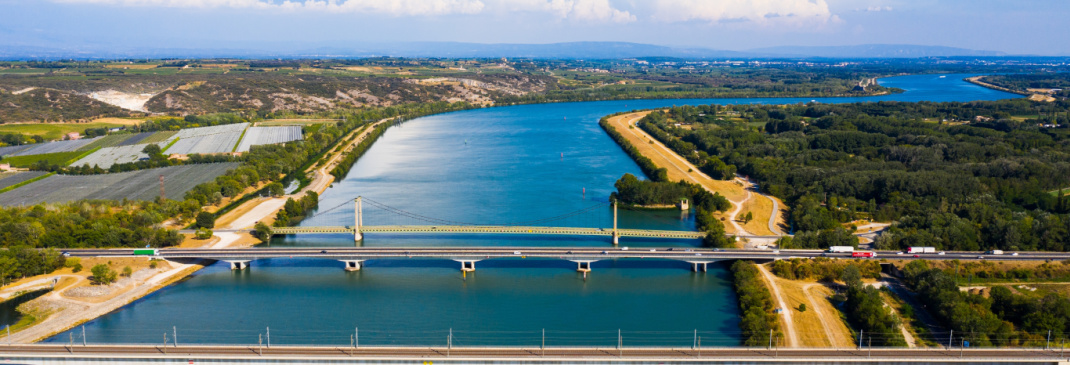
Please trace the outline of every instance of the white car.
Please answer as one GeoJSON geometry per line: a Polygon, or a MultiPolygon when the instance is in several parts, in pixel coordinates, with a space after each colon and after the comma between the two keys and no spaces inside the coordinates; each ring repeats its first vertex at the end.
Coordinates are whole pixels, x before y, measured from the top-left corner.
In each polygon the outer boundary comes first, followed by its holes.
{"type": "Polygon", "coordinates": [[[780,252],[779,250],[775,250],[771,253],[775,254],[779,254],[780,252]]]}
{"type": "Polygon", "coordinates": [[[938,253],[936,254],[938,255],[945,255],[946,253],[942,251],[938,253]]]}
{"type": "Polygon", "coordinates": [[[905,253],[901,252],[898,252],[895,254],[899,255],[903,255],[905,253]]]}
{"type": "Polygon", "coordinates": [[[627,247],[622,247],[621,250],[624,251],[628,251],[629,248],[627,247]]]}
{"type": "Polygon", "coordinates": [[[982,256],[977,256],[977,259],[984,259],[984,257],[982,256]]]}
{"type": "Polygon", "coordinates": [[[656,249],[651,249],[648,251],[652,252],[656,252],[656,249]]]}
{"type": "Polygon", "coordinates": [[[521,252],[519,251],[514,251],[513,254],[516,255],[521,255],[521,252]]]}
{"type": "Polygon", "coordinates": [[[1016,252],[1014,253],[1012,253],[1011,256],[1018,256],[1018,253],[1016,252]]]}

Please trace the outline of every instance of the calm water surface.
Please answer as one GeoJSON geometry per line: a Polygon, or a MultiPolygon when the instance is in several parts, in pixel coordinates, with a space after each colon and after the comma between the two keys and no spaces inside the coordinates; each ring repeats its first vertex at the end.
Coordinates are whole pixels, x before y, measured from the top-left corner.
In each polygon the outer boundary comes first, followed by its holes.
{"type": "MultiPolygon", "coordinates": [[[[712,265],[706,274],[691,273],[685,263],[651,260],[599,261],[586,281],[568,261],[520,259],[479,261],[476,272],[463,278],[454,261],[382,260],[366,262],[362,272],[344,273],[342,263],[322,260],[278,259],[253,262],[251,270],[235,273],[222,264],[213,265],[176,284],[85,325],[88,342],[125,343],[156,343],[177,329],[180,343],[254,343],[269,331],[273,343],[348,345],[359,326],[360,344],[444,344],[452,328],[455,345],[538,345],[545,328],[548,345],[614,345],[620,328],[627,344],[690,346],[694,330],[699,330],[705,345],[738,345],[738,310],[726,265],[712,265]]],[[[485,224],[502,224],[540,219],[594,207],[586,214],[536,225],[610,227],[612,211],[604,206],[615,182],[624,172],[642,176],[641,171],[597,125],[598,118],[615,112],[678,105],[718,104],[887,101],[961,101],[1006,99],[1018,96],[979,87],[960,80],[970,75],[920,75],[881,79],[881,85],[907,90],[902,94],[860,98],[782,98],[639,100],[530,105],[473,110],[419,118],[388,130],[343,180],[321,195],[320,210],[341,206],[305,221],[304,225],[349,225],[352,221],[352,199],[359,195],[393,208],[444,221],[485,224]]],[[[362,246],[493,245],[538,246],[607,246],[606,238],[488,236],[470,235],[444,236],[368,234],[362,246]]],[[[636,212],[621,211],[621,228],[694,229],[694,219],[684,211],[636,212]]],[[[270,246],[353,246],[352,237],[323,235],[279,238],[270,246]]],[[[365,202],[365,224],[430,224],[388,213],[365,202]]],[[[661,241],[623,239],[623,246],[698,246],[694,240],[661,241]]],[[[49,341],[66,342],[70,336],[64,332],[49,341]]],[[[77,339],[83,331],[80,327],[72,331],[77,339]]]]}

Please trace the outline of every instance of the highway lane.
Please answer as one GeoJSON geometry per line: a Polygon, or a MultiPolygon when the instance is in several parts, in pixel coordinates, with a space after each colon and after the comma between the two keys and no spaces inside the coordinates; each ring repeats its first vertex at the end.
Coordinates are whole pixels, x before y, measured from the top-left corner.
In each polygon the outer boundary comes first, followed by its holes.
{"type": "MultiPolygon", "coordinates": [[[[485,259],[511,257],[552,258],[574,260],[599,260],[633,258],[649,258],[670,259],[694,262],[706,262],[741,259],[766,260],[821,257],[869,260],[891,259],[912,260],[920,259],[933,260],[1019,260],[1023,261],[1070,260],[1070,253],[1052,252],[1022,252],[1015,255],[1011,253],[992,255],[974,252],[955,252],[919,254],[908,254],[892,251],[877,251],[875,258],[864,258],[852,257],[851,253],[834,253],[817,250],[755,250],[688,248],[632,248],[620,247],[612,248],[582,247],[499,247],[324,247],[320,248],[259,248],[237,249],[159,249],[159,257],[166,259],[189,259],[193,258],[230,259],[293,258],[297,257],[331,259],[441,258],[485,259]]],[[[63,251],[75,257],[111,257],[133,256],[134,249],[72,249],[63,251]]]]}
{"type": "Polygon", "coordinates": [[[275,346],[270,348],[258,346],[211,346],[195,345],[189,346],[129,345],[13,345],[0,347],[0,357],[12,359],[39,357],[83,357],[208,358],[246,358],[283,359],[306,358],[327,360],[338,359],[376,358],[425,360],[431,359],[507,360],[533,362],[575,359],[624,361],[628,359],[682,361],[730,361],[734,360],[787,361],[793,360],[812,361],[823,361],[831,359],[885,361],[960,361],[1019,362],[1056,362],[1065,359],[1060,351],[1037,349],[912,349],[900,348],[826,349],[704,348],[585,348],[493,347],[489,348],[477,347],[325,347],[275,346]]]}

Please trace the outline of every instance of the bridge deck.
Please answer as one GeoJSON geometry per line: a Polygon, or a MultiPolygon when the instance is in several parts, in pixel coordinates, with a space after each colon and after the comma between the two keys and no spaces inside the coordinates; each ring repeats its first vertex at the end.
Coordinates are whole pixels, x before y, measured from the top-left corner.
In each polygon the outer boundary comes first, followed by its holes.
{"type": "Polygon", "coordinates": [[[940,348],[918,349],[892,348],[854,349],[821,349],[709,348],[646,348],[640,347],[610,348],[565,348],[549,347],[542,349],[537,346],[523,348],[439,347],[313,347],[285,346],[263,347],[255,345],[217,346],[102,345],[76,346],[52,345],[11,345],[0,347],[0,357],[20,362],[100,363],[103,359],[113,363],[126,363],[157,362],[182,363],[217,359],[241,363],[259,362],[275,360],[324,363],[397,362],[433,361],[443,363],[548,363],[606,361],[618,363],[650,363],[655,361],[673,363],[737,363],[741,361],[778,362],[893,362],[938,363],[959,362],[1018,363],[1024,362],[1058,364],[1064,359],[1061,351],[1037,349],[946,349],[940,348]]]}
{"type": "MultiPolygon", "coordinates": [[[[546,235],[597,236],[612,236],[612,229],[608,228],[520,226],[464,226],[460,225],[418,226],[392,225],[388,226],[361,226],[361,233],[431,233],[454,234],[462,233],[477,234],[523,234],[546,235]]],[[[699,239],[704,237],[706,233],[694,231],[650,230],[634,229],[618,229],[619,236],[624,237],[664,238],[673,239],[699,239]]],[[[283,227],[273,228],[273,234],[318,234],[341,233],[354,233],[354,226],[324,226],[322,227],[283,227]]]]}

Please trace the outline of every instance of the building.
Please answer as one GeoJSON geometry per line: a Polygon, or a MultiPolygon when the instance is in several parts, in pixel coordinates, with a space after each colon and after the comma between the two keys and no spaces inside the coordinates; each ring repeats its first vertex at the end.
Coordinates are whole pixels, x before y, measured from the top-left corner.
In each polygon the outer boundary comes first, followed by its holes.
{"type": "Polygon", "coordinates": [[[76,140],[81,139],[81,137],[80,133],[76,132],[71,132],[66,134],[64,139],[69,140],[76,140]]]}
{"type": "Polygon", "coordinates": [[[12,171],[10,164],[5,163],[1,163],[3,164],[0,164],[0,172],[8,171],[12,171]]]}

